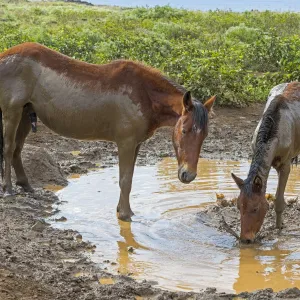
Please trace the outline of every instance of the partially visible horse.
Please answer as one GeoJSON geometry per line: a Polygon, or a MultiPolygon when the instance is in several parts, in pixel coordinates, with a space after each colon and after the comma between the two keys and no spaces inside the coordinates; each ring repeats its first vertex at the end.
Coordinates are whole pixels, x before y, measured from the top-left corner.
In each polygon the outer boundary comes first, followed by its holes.
{"type": "MultiPolygon", "coordinates": [[[[129,201],[135,163],[141,143],[153,135],[154,131],[163,126],[174,126],[173,142],[178,161],[178,177],[184,183],[190,183],[196,176],[197,164],[202,144],[208,133],[208,114],[214,103],[215,97],[210,98],[204,105],[192,98],[190,93],[154,69],[132,61],[120,60],[104,65],[90,64],[73,59],[35,43],[25,43],[9,49],[0,55],[0,105],[4,128],[4,159],[5,165],[3,185],[4,196],[12,196],[11,163],[15,170],[18,184],[28,191],[32,191],[22,165],[21,153],[25,139],[31,128],[30,120],[25,111],[26,107],[34,111],[45,125],[60,135],[83,140],[105,140],[117,142],[119,154],[119,173],[120,197],[117,209],[119,219],[129,220],[133,214],[129,201]]],[[[3,150],[3,141],[0,139],[0,146],[3,150]]],[[[1,120],[0,128],[3,132],[1,120]]]]}
{"type": "Polygon", "coordinates": [[[255,131],[253,138],[252,145],[254,152],[247,180],[243,180],[232,174],[233,178],[240,189],[240,194],[238,200],[238,207],[240,211],[241,221],[241,240],[248,243],[253,242],[263,223],[263,221],[268,209],[268,204],[265,198],[265,194],[267,185],[267,181],[271,167],[274,167],[278,173],[278,183],[275,202],[276,220],[276,227],[282,229],[282,214],[285,208],[284,193],[289,175],[291,162],[300,152],[300,82],[292,82],[290,83],[285,83],[275,86],[270,92],[266,106],[262,117],[255,131]]]}

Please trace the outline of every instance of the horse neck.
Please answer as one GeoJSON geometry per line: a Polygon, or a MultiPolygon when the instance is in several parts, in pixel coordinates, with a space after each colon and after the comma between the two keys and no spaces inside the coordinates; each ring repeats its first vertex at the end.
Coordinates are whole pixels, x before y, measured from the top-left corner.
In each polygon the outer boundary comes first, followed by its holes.
{"type": "Polygon", "coordinates": [[[152,101],[152,108],[154,112],[154,116],[156,125],[156,128],[167,126],[174,127],[176,124],[182,113],[182,102],[183,94],[179,93],[168,93],[162,92],[156,94],[155,97],[151,97],[152,101]]]}
{"type": "Polygon", "coordinates": [[[263,185],[264,191],[266,190],[267,182],[273,160],[274,160],[277,143],[277,138],[276,138],[266,143],[256,145],[250,168],[246,182],[251,183],[252,183],[255,177],[258,176],[261,178],[263,185]]]}

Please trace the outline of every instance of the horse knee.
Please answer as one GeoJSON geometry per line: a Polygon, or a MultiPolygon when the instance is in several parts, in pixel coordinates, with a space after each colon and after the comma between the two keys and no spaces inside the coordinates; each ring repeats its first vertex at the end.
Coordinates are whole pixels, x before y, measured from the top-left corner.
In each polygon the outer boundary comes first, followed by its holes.
{"type": "Polygon", "coordinates": [[[127,175],[126,177],[126,175],[124,176],[119,181],[119,186],[123,195],[123,193],[125,194],[129,194],[131,191],[132,181],[132,177],[131,177],[127,175]]]}
{"type": "Polygon", "coordinates": [[[9,141],[5,141],[4,152],[4,154],[6,158],[11,157],[13,156],[16,145],[14,141],[10,142],[9,141]]]}
{"type": "Polygon", "coordinates": [[[121,184],[120,185],[121,194],[124,196],[128,196],[130,194],[131,190],[131,183],[125,182],[124,182],[121,184]]]}

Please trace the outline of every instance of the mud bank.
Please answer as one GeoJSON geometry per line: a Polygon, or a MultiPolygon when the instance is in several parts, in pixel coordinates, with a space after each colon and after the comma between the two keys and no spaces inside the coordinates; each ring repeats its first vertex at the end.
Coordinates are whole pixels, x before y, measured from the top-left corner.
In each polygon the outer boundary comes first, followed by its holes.
{"type": "MultiPolygon", "coordinates": [[[[114,276],[105,272],[104,266],[94,264],[90,259],[90,254],[94,249],[92,245],[84,241],[78,233],[71,230],[60,230],[52,228],[44,221],[44,217],[55,216],[55,211],[53,207],[59,204],[59,200],[52,192],[46,191],[41,188],[46,185],[67,185],[67,175],[75,173],[84,173],[94,167],[106,167],[117,163],[117,149],[113,143],[99,142],[88,143],[64,138],[56,135],[39,123],[37,134],[30,134],[23,155],[26,170],[29,176],[30,181],[36,189],[34,194],[24,194],[20,189],[16,190],[17,196],[11,200],[0,200],[0,300],[23,299],[67,299],[91,300],[96,299],[232,299],[235,295],[219,293],[212,287],[198,293],[169,292],[155,288],[155,283],[147,282],[137,282],[127,276],[114,276]]],[[[211,120],[209,136],[204,144],[202,153],[203,157],[227,158],[236,159],[249,157],[249,153],[251,137],[263,107],[259,106],[242,110],[216,109],[216,117],[211,120]]],[[[138,160],[138,164],[145,165],[153,163],[165,156],[174,156],[174,151],[172,146],[170,129],[162,129],[154,137],[143,144],[138,160]]],[[[300,298],[300,291],[296,289],[291,289],[278,293],[274,293],[269,289],[252,293],[243,293],[239,297],[251,299],[267,299],[300,298]]],[[[214,208],[205,212],[205,217],[215,221],[213,226],[217,226],[217,217],[220,210],[226,212],[227,221],[234,227],[238,225],[237,212],[234,207],[222,208],[214,208]]],[[[284,212],[294,220],[300,220],[300,214],[297,208],[284,212]]],[[[270,215],[270,226],[272,227],[270,215]]]]}
{"type": "MultiPolygon", "coordinates": [[[[296,233],[300,228],[300,202],[298,197],[291,197],[286,200],[286,207],[283,213],[283,221],[284,225],[282,230],[275,229],[275,225],[276,215],[274,208],[274,204],[272,200],[269,201],[269,209],[267,213],[262,227],[259,234],[259,238],[258,242],[273,240],[281,236],[286,236],[292,233],[296,233]]],[[[208,206],[205,210],[202,211],[197,214],[199,221],[204,222],[209,225],[215,227],[224,232],[224,234],[228,234],[222,225],[222,218],[224,217],[225,221],[233,231],[239,234],[240,232],[240,213],[235,204],[235,199],[227,201],[219,201],[219,203],[208,206]]]]}

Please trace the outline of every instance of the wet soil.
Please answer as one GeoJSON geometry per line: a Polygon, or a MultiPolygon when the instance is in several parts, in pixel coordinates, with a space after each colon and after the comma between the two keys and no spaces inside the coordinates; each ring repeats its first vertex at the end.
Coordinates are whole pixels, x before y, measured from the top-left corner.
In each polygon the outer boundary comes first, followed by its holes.
{"type": "MultiPolygon", "coordinates": [[[[80,235],[75,231],[54,229],[45,222],[44,218],[55,214],[54,205],[59,203],[59,199],[51,192],[41,189],[46,185],[58,185],[65,186],[67,182],[67,176],[74,173],[86,173],[91,167],[106,167],[117,163],[117,148],[113,143],[101,142],[85,142],[64,138],[55,134],[39,123],[38,128],[38,133],[29,135],[23,154],[25,168],[31,182],[35,188],[35,194],[24,194],[20,189],[16,189],[17,195],[13,200],[0,200],[0,300],[23,299],[78,299],[82,300],[105,299],[232,299],[234,295],[219,293],[212,287],[198,293],[188,293],[164,291],[156,288],[153,282],[137,282],[127,276],[115,276],[106,273],[104,266],[94,264],[89,257],[94,248],[91,244],[82,240],[80,235]]],[[[215,109],[216,116],[210,120],[210,133],[203,147],[201,156],[211,158],[232,159],[249,158],[251,138],[263,108],[262,104],[254,107],[239,109],[219,108],[215,109]]],[[[142,145],[137,163],[141,165],[146,165],[154,163],[162,157],[175,156],[171,140],[171,129],[161,129],[153,137],[142,145]]],[[[273,293],[271,289],[250,293],[243,293],[240,297],[252,299],[300,298],[300,291],[296,288],[277,293],[273,293]]],[[[293,217],[293,225],[299,223],[300,217],[297,204],[288,209],[286,218],[293,217]]],[[[231,224],[238,224],[238,220],[233,218],[231,224]]]]}
{"type": "MultiPolygon", "coordinates": [[[[284,226],[283,226],[282,230],[276,229],[275,223],[276,217],[273,200],[269,200],[269,209],[266,215],[264,222],[257,239],[257,242],[264,242],[269,240],[273,240],[280,236],[286,236],[292,233],[296,234],[300,227],[300,202],[298,197],[290,197],[285,199],[286,205],[283,215],[284,226]]],[[[216,204],[210,205],[202,211],[197,214],[199,221],[205,222],[205,223],[217,228],[225,233],[228,233],[222,225],[222,218],[224,217],[225,221],[233,231],[239,235],[240,231],[240,213],[236,206],[236,199],[230,199],[228,200],[225,199],[221,200],[217,200],[216,204]]]]}

